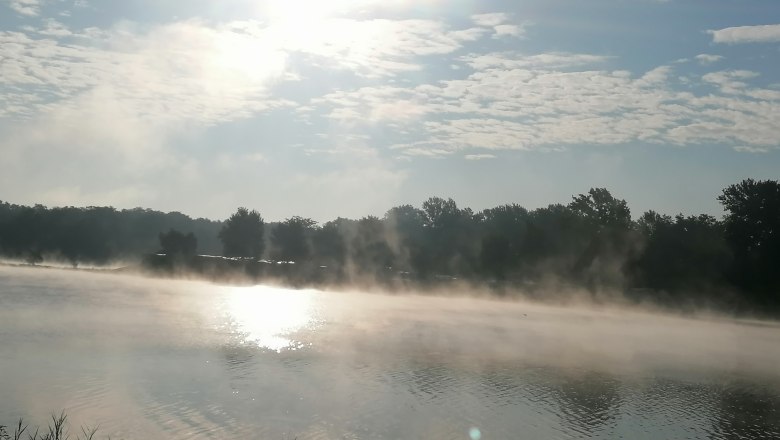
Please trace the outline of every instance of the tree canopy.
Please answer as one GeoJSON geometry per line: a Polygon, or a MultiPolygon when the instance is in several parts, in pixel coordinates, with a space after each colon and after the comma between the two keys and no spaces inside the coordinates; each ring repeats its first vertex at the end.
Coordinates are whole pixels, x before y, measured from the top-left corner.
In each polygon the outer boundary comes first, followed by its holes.
{"type": "Polygon", "coordinates": [[[260,214],[256,210],[249,211],[247,208],[239,207],[236,212],[227,219],[219,232],[219,238],[223,244],[223,255],[230,257],[259,258],[262,256],[264,248],[264,222],[260,214]]]}
{"type": "Polygon", "coordinates": [[[725,188],[717,198],[726,210],[722,221],[710,215],[668,215],[649,210],[633,220],[627,203],[604,188],[591,188],[587,193],[574,195],[568,204],[554,204],[531,210],[512,203],[476,212],[460,206],[451,198],[431,197],[418,206],[402,205],[389,209],[382,218],[369,216],[356,220],[340,218],[319,225],[312,219],[296,216],[266,226],[259,213],[242,207],[223,223],[190,218],[182,214],[138,209],[119,211],[111,207],[65,208],[28,207],[0,203],[0,254],[36,264],[54,257],[76,264],[83,262],[99,263],[161,249],[165,254],[193,256],[199,248],[214,255],[221,240],[223,256],[296,262],[290,273],[316,273],[315,278],[343,282],[365,279],[388,282],[398,278],[423,282],[457,279],[494,286],[536,286],[552,281],[596,292],[606,288],[629,291],[648,289],[669,300],[682,302],[694,298],[780,310],[780,188],[778,181],[748,179],[725,188]],[[267,251],[264,238],[267,228],[270,242],[267,251]]]}

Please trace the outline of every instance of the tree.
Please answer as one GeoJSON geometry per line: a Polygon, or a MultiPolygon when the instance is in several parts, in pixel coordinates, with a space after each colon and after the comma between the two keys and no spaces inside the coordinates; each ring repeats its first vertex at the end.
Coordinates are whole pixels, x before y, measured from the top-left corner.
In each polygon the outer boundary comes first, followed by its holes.
{"type": "Polygon", "coordinates": [[[261,258],[264,248],[264,223],[262,218],[258,212],[254,210],[250,211],[241,206],[224,224],[218,235],[223,244],[223,251],[224,255],[230,257],[261,258]]]}
{"type": "Polygon", "coordinates": [[[388,233],[388,243],[396,255],[396,264],[401,269],[406,271],[417,270],[426,266],[427,259],[424,243],[426,214],[421,210],[410,205],[400,205],[392,208],[386,212],[383,219],[388,233]]]}
{"type": "Polygon", "coordinates": [[[626,230],[630,228],[632,223],[629,209],[625,200],[615,199],[607,189],[603,188],[591,188],[586,196],[584,193],[573,197],[573,201],[569,204],[569,208],[573,211],[591,222],[599,229],[609,228],[626,230]]]}
{"type": "Polygon", "coordinates": [[[273,250],[273,258],[280,261],[292,261],[299,262],[308,259],[311,253],[310,235],[313,227],[317,224],[314,220],[297,216],[294,216],[275,226],[271,233],[271,242],[273,250]]]}
{"type": "Polygon", "coordinates": [[[616,287],[623,282],[626,268],[625,264],[637,252],[633,245],[637,241],[632,238],[633,230],[633,224],[628,206],[625,200],[617,199],[606,188],[591,188],[588,193],[574,196],[568,208],[586,222],[587,227],[588,245],[579,256],[574,268],[575,275],[579,278],[579,282],[597,290],[603,287],[616,287]]]}
{"type": "Polygon", "coordinates": [[[443,199],[439,197],[431,197],[423,203],[424,222],[427,265],[423,272],[435,271],[442,275],[465,274],[473,271],[478,264],[479,243],[474,215],[470,208],[460,209],[453,199],[443,199]]]}
{"type": "Polygon", "coordinates": [[[394,265],[395,258],[394,254],[387,241],[387,234],[384,223],[378,218],[373,216],[369,216],[361,219],[357,222],[356,232],[350,243],[351,252],[354,265],[360,272],[377,276],[381,276],[386,270],[394,265]]]}
{"type": "MultiPolygon", "coordinates": [[[[778,295],[780,290],[780,226],[780,183],[774,180],[756,181],[752,179],[746,179],[739,183],[728,186],[718,198],[727,212],[725,219],[725,233],[736,259],[735,281],[742,286],[753,291],[778,295]]],[[[763,295],[763,300],[770,300],[769,296],[763,295]]]]}
{"type": "Polygon", "coordinates": [[[648,210],[639,220],[639,228],[644,236],[645,247],[637,262],[638,280],[641,286],[680,292],[684,289],[704,292],[725,282],[724,275],[731,261],[731,253],[724,238],[723,225],[710,215],[687,216],[677,215],[674,219],[648,210]]]}
{"type": "Polygon", "coordinates": [[[484,210],[479,216],[481,223],[482,237],[480,257],[483,273],[488,274],[497,279],[502,279],[510,272],[520,270],[520,261],[528,228],[528,211],[519,205],[511,204],[484,210]]]}
{"type": "Polygon", "coordinates": [[[162,253],[171,256],[195,256],[197,249],[197,240],[194,234],[190,232],[186,235],[172,228],[166,233],[159,233],[159,239],[162,249],[162,253]]]}

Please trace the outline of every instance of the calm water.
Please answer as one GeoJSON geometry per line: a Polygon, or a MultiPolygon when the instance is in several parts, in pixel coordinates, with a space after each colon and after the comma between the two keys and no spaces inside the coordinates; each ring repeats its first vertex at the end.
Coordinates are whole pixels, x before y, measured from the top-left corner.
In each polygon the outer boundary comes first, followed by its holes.
{"type": "Polygon", "coordinates": [[[8,423],[21,416],[40,424],[48,414],[65,409],[75,423],[100,424],[102,434],[118,439],[188,438],[241,439],[558,439],[581,438],[671,439],[780,439],[780,327],[770,323],[691,320],[639,313],[562,309],[484,300],[287,290],[264,287],[228,287],[196,282],[167,281],[56,270],[0,268],[0,421],[8,423]]]}

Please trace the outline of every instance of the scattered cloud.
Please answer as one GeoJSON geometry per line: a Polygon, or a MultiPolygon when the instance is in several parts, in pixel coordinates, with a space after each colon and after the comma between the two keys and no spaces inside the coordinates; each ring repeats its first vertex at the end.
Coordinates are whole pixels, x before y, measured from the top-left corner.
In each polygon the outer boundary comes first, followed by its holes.
{"type": "Polygon", "coordinates": [[[640,75],[620,70],[592,70],[586,63],[604,61],[602,56],[582,54],[540,54],[528,56],[508,53],[495,53],[461,58],[475,71],[466,78],[410,87],[367,87],[339,92],[314,102],[345,118],[341,121],[352,125],[394,123],[421,135],[423,139],[393,146],[403,156],[441,157],[461,150],[555,150],[570,145],[610,145],[635,143],[669,143],[678,145],[731,142],[758,148],[775,145],[780,134],[780,128],[773,120],[773,114],[780,114],[780,94],[775,90],[752,87],[748,83],[757,73],[743,70],[714,72],[705,75],[699,83],[716,85],[720,93],[700,96],[684,90],[671,66],[660,66],[640,75]],[[396,103],[395,112],[380,112],[381,106],[388,102],[396,103]]]}
{"type": "Polygon", "coordinates": [[[36,16],[40,14],[42,0],[5,0],[9,7],[13,10],[19,14],[27,16],[36,16]]]}
{"type": "Polygon", "coordinates": [[[724,57],[719,55],[705,54],[699,54],[694,57],[700,64],[706,66],[722,60],[724,57]]]}
{"type": "Polygon", "coordinates": [[[701,78],[706,82],[718,86],[723,93],[734,94],[743,92],[749,85],[743,81],[757,77],[760,75],[756,72],[742,70],[733,70],[729,71],[719,71],[706,74],[701,78]]]}
{"type": "Polygon", "coordinates": [[[467,160],[481,160],[492,159],[496,158],[496,156],[492,154],[468,154],[463,157],[467,160]]]}
{"type": "Polygon", "coordinates": [[[513,37],[523,37],[525,33],[525,29],[523,27],[516,25],[508,25],[504,24],[502,25],[498,25],[493,28],[495,32],[493,37],[498,38],[506,36],[513,37]]]}
{"type": "Polygon", "coordinates": [[[479,26],[490,27],[494,27],[503,24],[509,20],[509,15],[505,13],[487,13],[483,14],[479,14],[473,15],[471,17],[475,24],[479,26]]]}
{"type": "Polygon", "coordinates": [[[525,55],[509,52],[496,52],[484,54],[474,54],[462,57],[460,60],[466,63],[475,70],[480,70],[497,68],[510,69],[527,68],[550,69],[560,69],[602,63],[610,59],[612,57],[600,55],[554,52],[531,55],[525,55]]]}
{"type": "Polygon", "coordinates": [[[743,146],[738,146],[734,147],[735,151],[743,153],[762,154],[769,153],[770,149],[765,147],[743,146]]]}
{"type": "Polygon", "coordinates": [[[0,84],[7,86],[0,94],[0,103],[12,99],[3,91],[24,88],[28,102],[21,112],[41,113],[72,106],[79,96],[96,88],[107,91],[126,108],[144,118],[158,123],[162,121],[198,121],[206,125],[225,120],[239,118],[288,104],[283,101],[269,97],[270,86],[282,77],[286,67],[287,55],[278,49],[237,30],[229,25],[213,28],[196,20],[153,27],[145,30],[125,24],[107,31],[90,29],[79,32],[71,32],[57,22],[48,21],[39,36],[18,32],[0,32],[0,84]]]}
{"type": "Polygon", "coordinates": [[[482,28],[472,28],[453,30],[441,21],[416,19],[404,20],[376,19],[372,20],[330,19],[321,22],[307,32],[302,33],[297,29],[270,29],[268,36],[279,42],[283,49],[310,55],[315,58],[315,63],[328,67],[348,70],[359,76],[374,78],[393,76],[399,73],[422,70],[423,65],[418,58],[423,57],[450,54],[460,49],[464,43],[477,40],[487,32],[482,28]]]}
{"type": "Polygon", "coordinates": [[[731,27],[718,30],[709,30],[706,32],[713,36],[713,42],[718,43],[732,44],[753,43],[761,43],[780,42],[780,24],[772,24],[770,25],[744,26],[736,27],[731,27]]]}

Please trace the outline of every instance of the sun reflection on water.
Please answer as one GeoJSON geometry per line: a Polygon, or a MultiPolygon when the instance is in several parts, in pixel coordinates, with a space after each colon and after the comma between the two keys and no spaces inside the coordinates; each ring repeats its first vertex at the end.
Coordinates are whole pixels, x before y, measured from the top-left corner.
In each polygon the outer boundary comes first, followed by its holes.
{"type": "Polygon", "coordinates": [[[276,351],[287,349],[294,349],[304,346],[302,342],[293,339],[293,333],[305,329],[312,328],[316,322],[313,304],[314,291],[307,291],[289,290],[264,286],[247,287],[234,288],[229,291],[226,300],[227,311],[231,326],[237,334],[241,335],[243,342],[256,344],[261,347],[276,351]]]}

